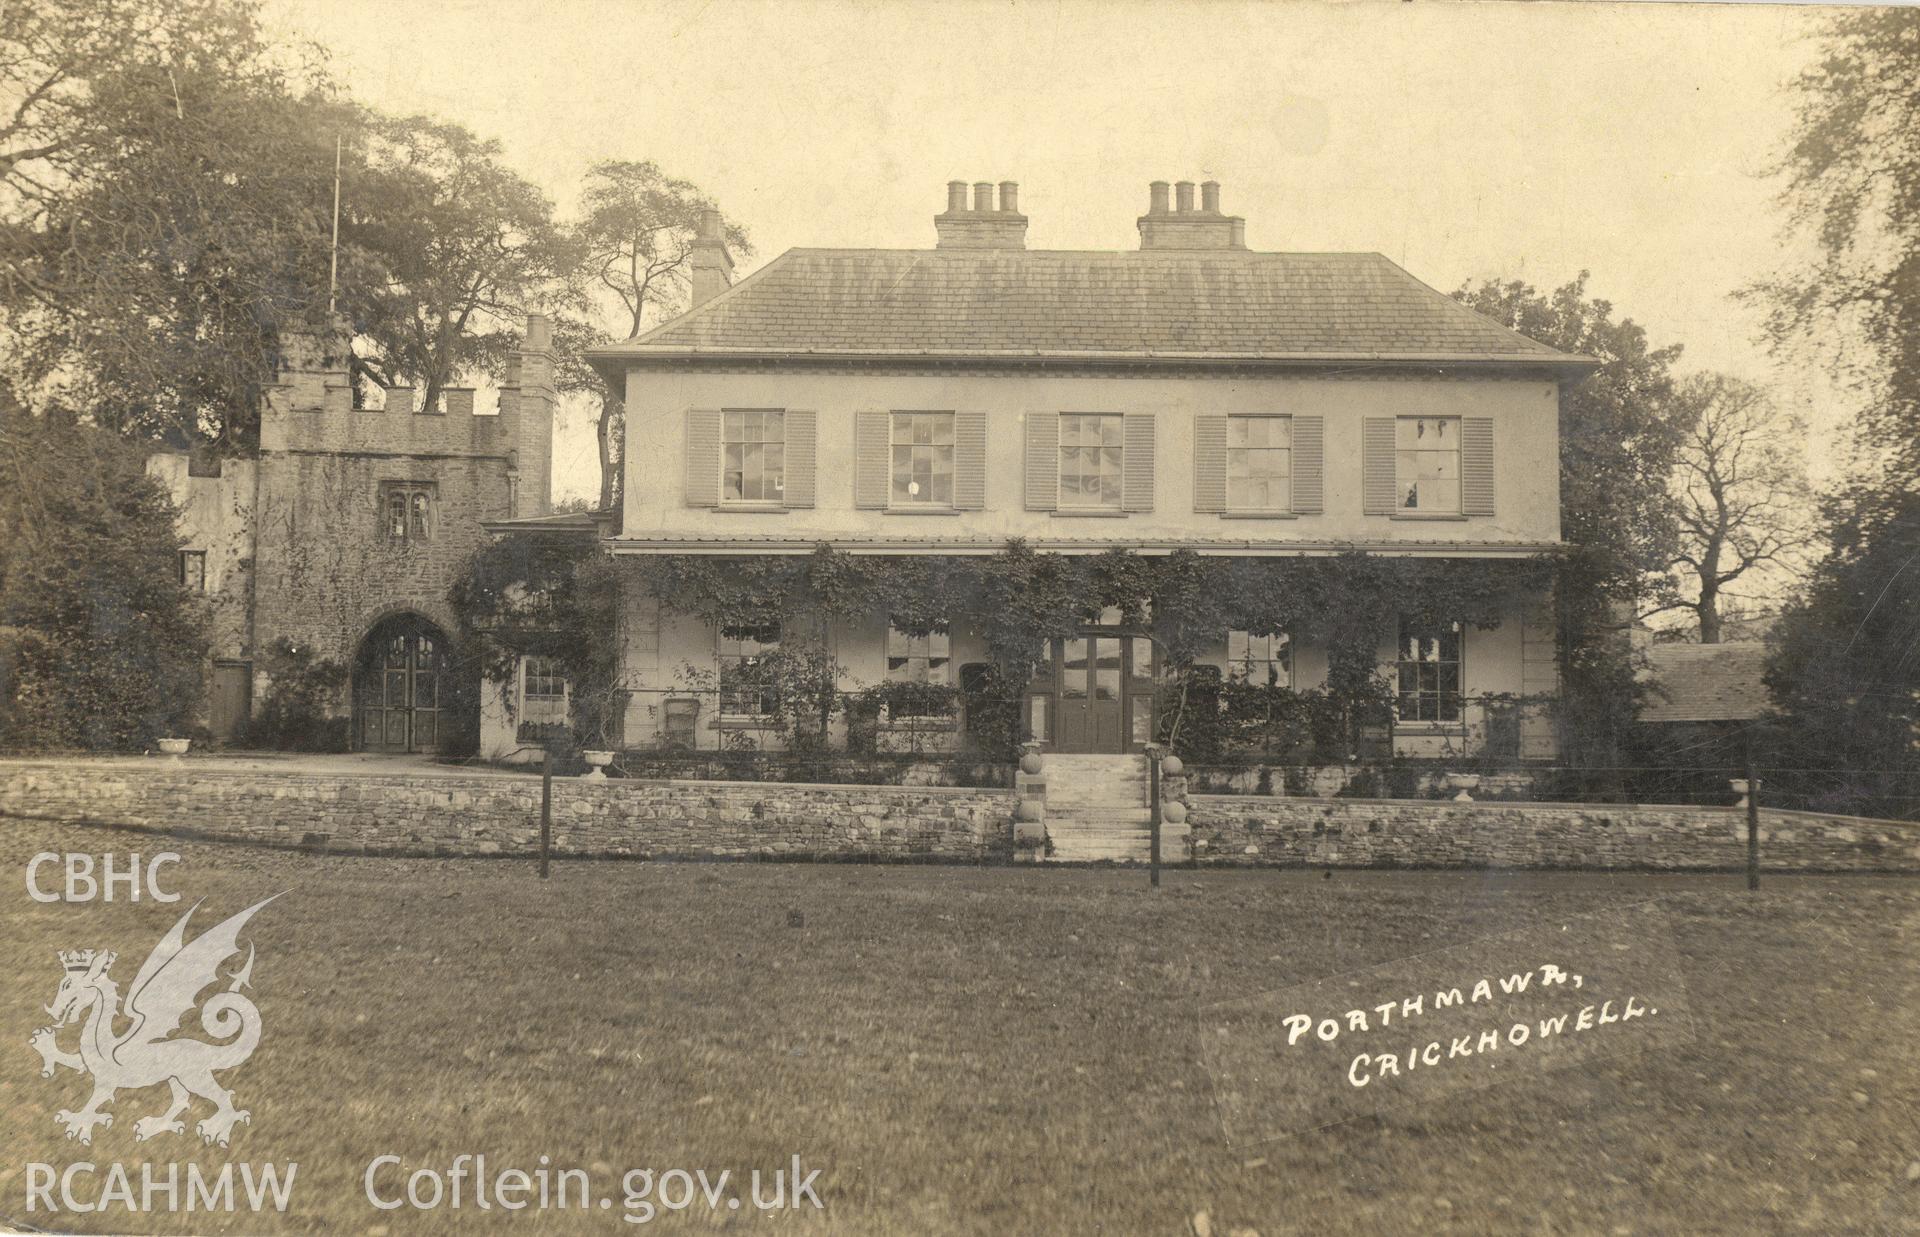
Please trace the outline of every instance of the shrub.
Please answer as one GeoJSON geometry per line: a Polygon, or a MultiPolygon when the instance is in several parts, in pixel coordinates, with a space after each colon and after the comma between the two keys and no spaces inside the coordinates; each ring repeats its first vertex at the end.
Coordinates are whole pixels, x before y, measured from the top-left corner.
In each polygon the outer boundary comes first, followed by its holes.
{"type": "Polygon", "coordinates": [[[189,728],[203,696],[207,614],[204,599],[180,586],[175,512],[161,486],[145,474],[141,452],[103,431],[13,412],[0,421],[0,463],[8,480],[0,486],[0,744],[11,748],[136,750],[189,728]]]}
{"type": "Polygon", "coordinates": [[[349,679],[347,669],[335,661],[315,658],[312,649],[281,638],[268,649],[264,665],[271,681],[246,736],[252,745],[283,750],[314,752],[341,752],[349,749],[349,718],[339,715],[339,695],[349,679]]]}

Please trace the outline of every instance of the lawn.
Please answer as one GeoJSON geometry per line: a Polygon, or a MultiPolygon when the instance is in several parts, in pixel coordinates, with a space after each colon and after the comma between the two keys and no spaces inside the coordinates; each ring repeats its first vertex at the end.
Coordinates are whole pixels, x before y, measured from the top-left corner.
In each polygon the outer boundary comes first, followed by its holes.
{"type": "Polygon", "coordinates": [[[0,1018],[0,1221],[82,1231],[452,1231],[465,1228],[624,1231],[620,1211],[375,1210],[361,1178],[376,1155],[443,1171],[459,1153],[485,1152],[491,1165],[583,1167],[611,1194],[626,1168],[768,1170],[802,1157],[825,1210],[661,1213],[648,1228],[869,1233],[1180,1233],[1204,1212],[1212,1232],[1852,1232],[1914,1222],[1920,1154],[1920,1006],[1915,989],[1920,882],[1890,878],[1769,878],[1757,897],[1737,877],[1384,873],[1170,872],[1156,894],[1135,871],[558,862],[544,884],[526,862],[323,857],[185,842],[162,880],[187,901],[44,906],[24,897],[23,869],[38,850],[160,850],[153,836],[8,821],[0,830],[6,999],[0,1018]],[[1248,1147],[1226,1144],[1195,1043],[1201,1007],[1650,897],[1667,908],[1698,1032],[1690,1047],[1602,1061],[1248,1147]],[[123,990],[151,946],[197,897],[196,929],[284,889],[249,927],[264,1035],[253,1058],[224,1077],[253,1117],[224,1152],[178,1136],[136,1144],[132,1119],[164,1107],[164,1089],[123,1093],[90,1150],[66,1141],[50,1114],[85,1100],[86,1081],[71,1071],[44,1080],[29,1042],[61,977],[55,949],[114,948],[123,990]],[[26,1215],[25,1164],[143,1160],[298,1162],[286,1215],[26,1215]]]}

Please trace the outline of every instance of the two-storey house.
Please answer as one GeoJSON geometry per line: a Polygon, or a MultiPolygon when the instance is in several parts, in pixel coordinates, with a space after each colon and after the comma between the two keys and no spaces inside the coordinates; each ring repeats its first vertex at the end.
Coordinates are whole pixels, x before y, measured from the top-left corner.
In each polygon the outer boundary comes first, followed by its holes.
{"type": "MultiPolygon", "coordinates": [[[[807,554],[823,543],[854,555],[992,555],[1017,538],[1040,552],[1092,555],[1120,545],[1149,556],[1185,548],[1206,556],[1325,556],[1353,550],[1454,560],[1543,556],[1559,546],[1558,390],[1591,364],[1519,335],[1430,288],[1379,254],[1255,252],[1246,247],[1243,220],[1221,212],[1218,185],[1154,183],[1135,252],[1027,250],[1016,185],[951,183],[932,249],[792,249],[735,285],[715,216],[693,257],[693,306],[656,330],[598,351],[593,361],[624,394],[628,430],[621,525],[605,549],[619,556],[807,554]]],[[[1458,623],[1403,625],[1378,649],[1382,675],[1398,686],[1400,751],[1419,754],[1428,735],[1471,739],[1473,699],[1551,693],[1556,677],[1545,595],[1514,606],[1493,629],[1458,623]]],[[[727,693],[729,674],[784,638],[777,626],[695,622],[634,595],[626,609],[627,744],[724,745],[728,727],[753,725],[753,692],[727,693]],[[675,697],[688,666],[713,675],[717,698],[675,697]]],[[[1134,751],[1154,733],[1154,647],[1107,614],[1044,651],[1028,691],[1024,725],[1049,750],[1134,751]]],[[[903,678],[949,682],[986,657],[977,632],[904,633],[879,612],[826,633],[833,655],[855,684],[903,678]]],[[[1220,631],[1207,658],[1227,673],[1311,689],[1327,675],[1325,650],[1280,634],[1220,631]]],[[[1546,753],[1543,730],[1526,736],[1531,754],[1546,753]]]]}

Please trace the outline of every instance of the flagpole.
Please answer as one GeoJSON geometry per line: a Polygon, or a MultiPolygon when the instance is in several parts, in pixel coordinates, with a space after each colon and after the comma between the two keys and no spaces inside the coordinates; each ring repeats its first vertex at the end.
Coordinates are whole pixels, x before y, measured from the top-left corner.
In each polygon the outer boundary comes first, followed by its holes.
{"type": "Polygon", "coordinates": [[[329,324],[335,315],[337,283],[339,218],[340,212],[342,151],[342,138],[336,135],[336,162],[333,207],[329,289],[329,324]]]}

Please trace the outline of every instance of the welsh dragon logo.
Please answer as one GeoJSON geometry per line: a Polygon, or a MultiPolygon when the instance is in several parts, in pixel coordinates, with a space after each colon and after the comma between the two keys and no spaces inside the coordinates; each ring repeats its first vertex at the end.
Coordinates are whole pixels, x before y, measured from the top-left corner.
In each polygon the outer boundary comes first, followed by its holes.
{"type": "Polygon", "coordinates": [[[95,1126],[110,1127],[114,1116],[101,1110],[120,1092],[168,1083],[172,1098],[165,1114],[140,1118],[134,1125],[136,1140],[185,1131],[180,1117],[195,1095],[215,1103],[216,1111],[195,1126],[204,1143],[226,1146],[236,1123],[250,1120],[249,1111],[234,1108],[232,1095],[213,1075],[247,1061],[260,1040],[261,1020],[257,1006],[238,990],[249,985],[254,953],[249,944],[246,964],[227,977],[219,973],[220,964],[239,952],[238,935],[249,919],[270,901],[271,897],[231,917],[187,943],[186,926],[199,904],[189,909],[155,947],[132,980],[123,1011],[118,986],[107,974],[117,955],[88,949],[57,954],[65,972],[52,1004],[44,1007],[56,1023],[35,1032],[29,1042],[43,1060],[42,1077],[52,1077],[57,1065],[92,1075],[94,1090],[80,1111],[61,1110],[54,1118],[71,1138],[90,1145],[95,1126]],[[223,1043],[190,1038],[171,1038],[197,1003],[202,1030],[223,1043]],[[62,1051],[55,1042],[57,1028],[84,1019],[77,1053],[62,1051]],[[226,977],[227,988],[198,1003],[199,993],[226,977]],[[131,1020],[124,1032],[114,1028],[131,1020]]]}

